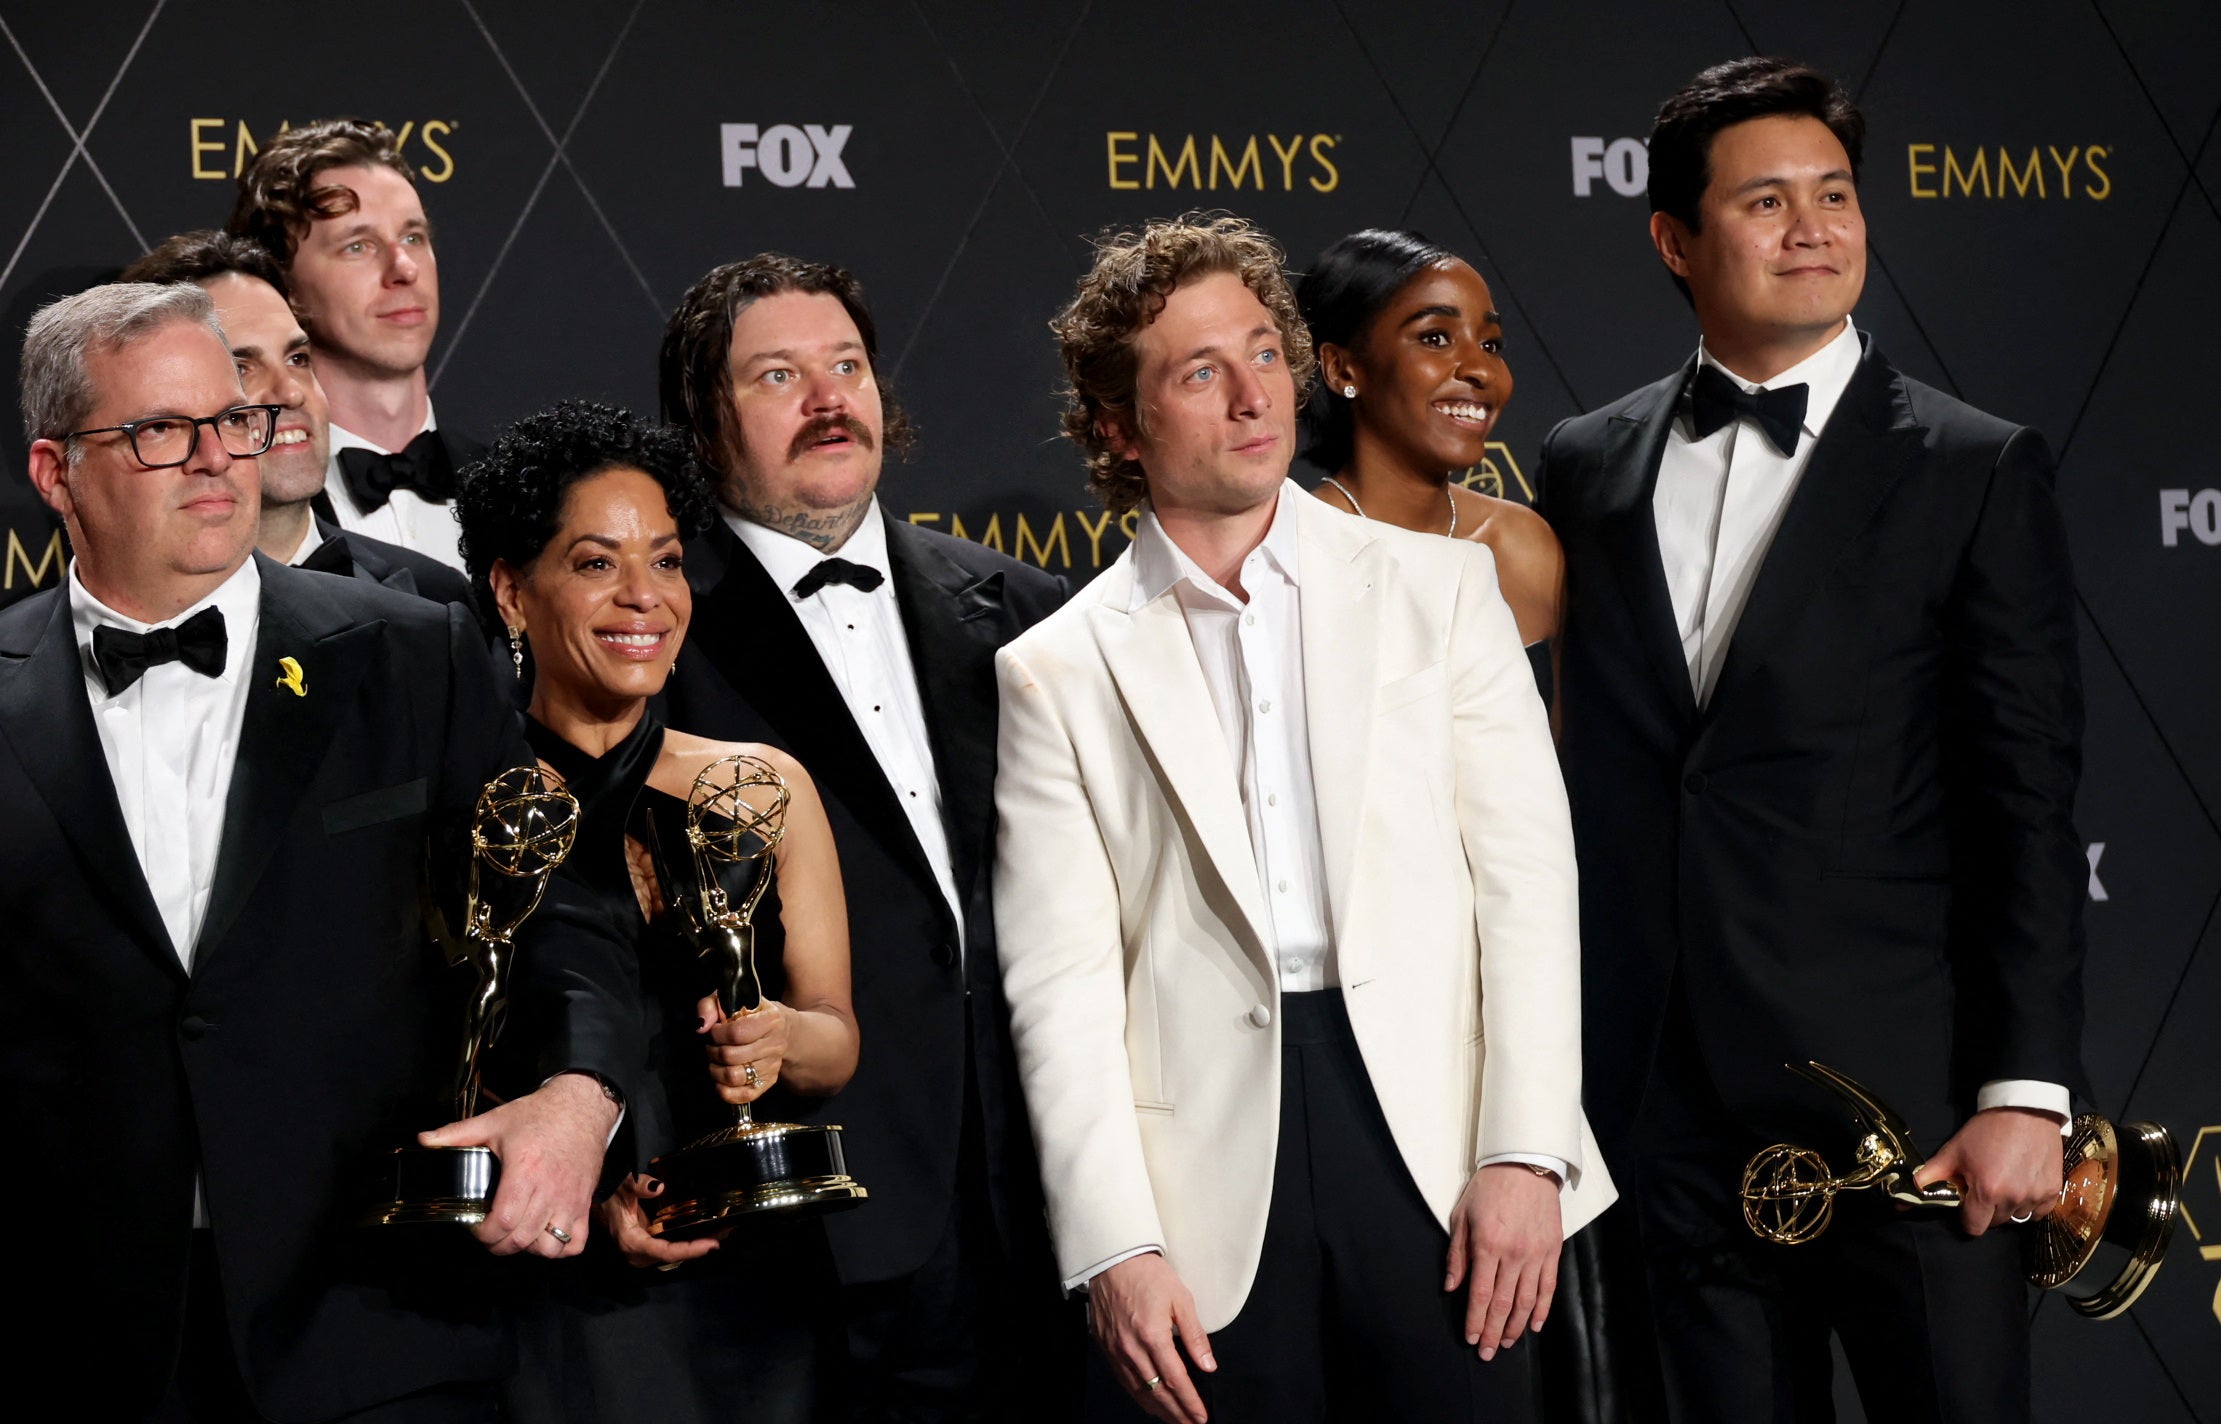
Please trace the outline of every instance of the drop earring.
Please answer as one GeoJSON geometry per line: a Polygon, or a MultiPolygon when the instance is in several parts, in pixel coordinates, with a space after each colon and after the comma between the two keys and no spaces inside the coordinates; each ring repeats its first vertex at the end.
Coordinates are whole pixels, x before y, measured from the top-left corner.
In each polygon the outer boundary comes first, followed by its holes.
{"type": "Polygon", "coordinates": [[[512,625],[508,630],[508,639],[512,658],[513,670],[516,679],[521,683],[523,654],[521,629],[512,625]]]}

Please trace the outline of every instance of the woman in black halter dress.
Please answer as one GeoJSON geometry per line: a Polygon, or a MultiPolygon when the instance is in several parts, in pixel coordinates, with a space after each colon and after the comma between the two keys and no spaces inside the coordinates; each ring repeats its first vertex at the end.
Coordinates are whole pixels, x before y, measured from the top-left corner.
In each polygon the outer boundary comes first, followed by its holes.
{"type": "MultiPolygon", "coordinates": [[[[547,1290],[526,1314],[507,1412],[526,1421],[805,1421],[822,1416],[823,1375],[839,1349],[834,1269],[817,1222],[747,1220],[721,1237],[674,1243],[649,1234],[647,1212],[664,1188],[646,1174],[651,1159],[731,1120],[729,1103],[754,1102],[760,1118],[782,1119],[781,1098],[836,1093],[853,1072],[859,1047],[850,1002],[845,907],[829,825],[810,779],[791,758],[771,747],[714,743],[665,727],[651,703],[669,675],[692,610],[682,564],[682,536],[702,533],[712,512],[706,485],[679,435],[611,408],[570,402],[516,424],[463,477],[456,501],[470,573],[508,627],[515,670],[531,691],[527,733],[541,761],[564,777],[583,808],[578,839],[563,869],[639,949],[642,1054],[612,1155],[612,1180],[587,1257],[545,1274],[547,1290]],[[782,840],[754,923],[764,1006],[746,1017],[724,1018],[712,989],[714,972],[681,937],[674,900],[689,893],[691,866],[659,865],[649,846],[685,847],[686,795],[698,772],[734,752],[761,758],[786,788],[782,840]]],[[[762,862],[729,866],[721,879],[737,893],[762,862]]],[[[758,787],[750,804],[769,811],[772,791],[758,787]]]]}

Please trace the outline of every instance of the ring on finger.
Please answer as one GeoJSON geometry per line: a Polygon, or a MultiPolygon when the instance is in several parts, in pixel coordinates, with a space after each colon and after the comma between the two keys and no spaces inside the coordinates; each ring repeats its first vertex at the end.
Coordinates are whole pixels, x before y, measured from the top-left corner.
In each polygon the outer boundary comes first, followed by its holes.
{"type": "Polygon", "coordinates": [[[572,1234],[550,1222],[545,1228],[546,1232],[554,1237],[563,1246],[569,1246],[573,1240],[572,1234]]]}
{"type": "Polygon", "coordinates": [[[2033,1211],[2025,1210],[2011,1215],[2009,1220],[2016,1224],[2025,1224],[2032,1219],[2033,1211]]]}
{"type": "Polygon", "coordinates": [[[1152,1393],[1156,1392],[1162,1384],[1162,1375],[1149,1377],[1144,1383],[1145,1389],[1152,1393]]]}
{"type": "Polygon", "coordinates": [[[761,1075],[753,1062],[742,1065],[747,1086],[753,1088],[760,1085],[761,1075]]]}

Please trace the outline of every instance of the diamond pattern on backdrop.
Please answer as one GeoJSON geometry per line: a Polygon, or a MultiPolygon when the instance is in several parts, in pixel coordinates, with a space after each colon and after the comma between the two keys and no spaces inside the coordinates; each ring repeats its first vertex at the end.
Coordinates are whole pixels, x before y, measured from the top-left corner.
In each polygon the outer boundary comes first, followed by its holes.
{"type": "MultiPolygon", "coordinates": [[[[479,436],[563,394],[654,405],[653,355],[669,305],[711,264],[771,246],[851,264],[868,283],[881,321],[884,370],[924,426],[919,459],[889,473],[889,505],[1083,579],[1125,543],[1082,494],[1079,461],[1055,434],[1057,365],[1043,323],[1068,294],[1096,229],[1200,206],[1232,206],[1275,232],[1297,264],[1360,225],[1411,224],[1477,261],[1505,314],[1519,389],[1499,435],[1530,478],[1545,431],[1684,360],[1695,330],[1650,253],[1634,152],[1659,98],[1699,66],[1747,49],[1794,54],[1853,83],[1873,122],[1863,196],[1875,237],[1861,323],[1914,376],[2043,430],[2058,451],[2082,594],[2091,727],[2081,816],[2107,897],[2089,907],[2092,1070],[2102,1109],[2153,1114],[2190,1133],[2214,1116],[2212,1018],[2221,1008],[2221,742],[2211,736],[2221,599],[2221,523],[2193,501],[2221,483],[2197,417],[2210,404],[2221,248],[2221,10],[2196,0],[1844,0],[1711,0],[1669,7],[1614,0],[1493,0],[1448,10],[1306,0],[1275,8],[1119,6],[1090,0],[917,0],[905,5],[795,4],[777,13],[710,0],[427,0],[379,19],[406,63],[364,65],[359,11],[307,7],[270,22],[254,87],[196,82],[236,52],[237,7],[211,0],[72,5],[0,0],[0,302],[15,333],[40,302],[103,278],[168,231],[221,222],[238,158],[284,122],[349,112],[405,126],[439,236],[445,318],[434,367],[442,419],[479,436]],[[771,181],[759,155],[724,185],[725,124],[815,126],[854,184],[771,181]],[[2164,545],[2165,490],[2185,491],[2175,545],[2164,545]],[[1595,139],[1584,197],[1577,139],[1595,139]]],[[[2194,1418],[2221,1390],[2211,1265],[2180,1241],[2176,1259],[2126,1325],[2092,1327],[2055,1308],[2038,1314],[2038,1417],[2194,1418]]],[[[9,525],[4,602],[56,576],[14,440],[0,461],[0,522],[9,525]]]]}

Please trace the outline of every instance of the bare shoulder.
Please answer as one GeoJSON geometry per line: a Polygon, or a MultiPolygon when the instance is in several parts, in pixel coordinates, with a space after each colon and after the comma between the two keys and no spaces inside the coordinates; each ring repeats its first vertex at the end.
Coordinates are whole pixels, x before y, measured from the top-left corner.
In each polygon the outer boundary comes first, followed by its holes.
{"type": "Polygon", "coordinates": [[[1547,521],[1533,509],[1510,500],[1461,490],[1461,519],[1468,512],[1478,516],[1471,538],[1488,546],[1501,566],[1554,562],[1559,554],[1559,542],[1547,521]]]}
{"type": "Polygon", "coordinates": [[[661,789],[679,788],[671,794],[683,795],[707,767],[725,759],[741,755],[764,763],[792,788],[810,788],[811,781],[802,764],[786,751],[763,743],[718,741],[672,730],[666,732],[652,781],[661,789]]]}

